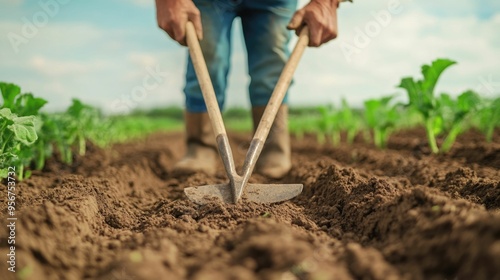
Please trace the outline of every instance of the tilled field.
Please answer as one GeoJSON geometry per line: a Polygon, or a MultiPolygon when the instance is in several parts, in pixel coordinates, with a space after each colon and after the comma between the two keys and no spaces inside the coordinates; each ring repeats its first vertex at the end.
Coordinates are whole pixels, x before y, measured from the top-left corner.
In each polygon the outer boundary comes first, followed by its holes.
{"type": "MultiPolygon", "coordinates": [[[[271,205],[262,205],[244,202],[234,205],[215,203],[197,207],[183,196],[184,187],[226,182],[226,176],[221,166],[215,177],[199,174],[181,177],[171,173],[171,168],[184,152],[182,133],[156,134],[143,141],[117,145],[105,152],[89,146],[90,153],[69,168],[52,161],[45,170],[18,184],[17,192],[16,255],[17,276],[23,279],[118,279],[129,280],[152,279],[453,279],[500,279],[500,142],[486,144],[480,135],[471,133],[461,136],[450,154],[437,156],[429,154],[423,131],[413,130],[393,136],[387,150],[381,151],[360,142],[349,145],[319,147],[311,137],[293,141],[294,167],[288,176],[279,182],[304,184],[304,192],[292,201],[271,205]]],[[[15,279],[15,275],[7,271],[8,232],[5,226],[0,233],[1,279],[15,279]]],[[[241,163],[250,135],[237,135],[232,138],[234,152],[241,163]]],[[[7,222],[6,185],[1,185],[0,219],[7,222]]],[[[251,182],[273,182],[255,174],[251,182]]]]}

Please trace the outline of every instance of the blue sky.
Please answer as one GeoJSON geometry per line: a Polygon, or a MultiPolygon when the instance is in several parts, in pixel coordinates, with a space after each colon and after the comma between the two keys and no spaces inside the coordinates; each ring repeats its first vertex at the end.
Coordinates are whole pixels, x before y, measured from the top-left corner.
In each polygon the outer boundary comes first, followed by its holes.
{"type": "MultiPolygon", "coordinates": [[[[49,100],[48,110],[64,109],[74,97],[98,106],[111,113],[125,112],[140,107],[183,105],[182,89],[187,50],[174,42],[156,27],[154,0],[110,0],[106,1],[46,0],[37,1],[19,0],[0,0],[0,80],[19,84],[24,89],[49,100]]],[[[437,91],[456,95],[469,88],[475,89],[486,96],[497,96],[500,91],[500,1],[493,0],[473,1],[437,1],[387,0],[381,1],[357,0],[354,4],[344,3],[339,11],[340,34],[338,39],[318,49],[307,49],[295,76],[295,83],[291,90],[290,101],[293,105],[336,103],[344,96],[351,104],[361,105],[363,100],[396,93],[404,100],[404,93],[394,88],[403,76],[418,76],[421,64],[430,62],[439,57],[452,58],[460,63],[444,74],[437,91]]],[[[237,20],[234,27],[233,57],[228,97],[228,106],[248,106],[245,50],[241,43],[240,26],[237,20]]],[[[303,5],[308,1],[299,1],[303,5]]]]}

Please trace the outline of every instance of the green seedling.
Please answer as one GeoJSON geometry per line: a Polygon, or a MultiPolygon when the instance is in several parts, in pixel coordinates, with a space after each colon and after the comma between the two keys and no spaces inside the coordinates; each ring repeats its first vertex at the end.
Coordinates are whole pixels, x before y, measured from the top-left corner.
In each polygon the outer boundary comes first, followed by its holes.
{"type": "Polygon", "coordinates": [[[356,111],[351,108],[346,100],[342,98],[342,104],[340,109],[338,113],[339,115],[340,129],[346,133],[347,137],[346,141],[351,145],[354,141],[355,137],[363,130],[363,122],[360,115],[356,111]]]}
{"type": "Polygon", "coordinates": [[[388,139],[390,135],[393,131],[395,127],[399,117],[396,105],[391,105],[391,102],[394,96],[389,96],[379,99],[373,99],[365,101],[365,119],[369,128],[371,128],[373,132],[374,143],[377,147],[382,149],[386,148],[388,139]]]}
{"type": "Polygon", "coordinates": [[[500,127],[500,97],[496,98],[497,99],[483,101],[476,113],[475,118],[475,125],[485,136],[486,142],[492,142],[495,128],[500,127]]]}
{"type": "Polygon", "coordinates": [[[422,66],[422,71],[423,79],[419,80],[415,80],[411,77],[403,78],[399,86],[401,88],[405,89],[409,98],[409,105],[419,111],[424,120],[429,145],[433,153],[438,153],[439,150],[436,139],[436,134],[440,132],[439,130],[442,126],[443,119],[439,114],[437,99],[435,96],[434,91],[436,85],[442,73],[449,67],[457,63],[456,62],[448,59],[438,59],[430,65],[426,65],[422,66]]]}
{"type": "Polygon", "coordinates": [[[469,129],[469,117],[475,112],[476,108],[480,102],[480,98],[478,94],[472,91],[467,91],[458,96],[456,100],[445,94],[441,95],[438,100],[439,108],[439,115],[442,121],[438,123],[441,127],[435,129],[441,131],[446,135],[440,149],[444,153],[448,152],[452,147],[456,140],[457,136],[469,129]]]}

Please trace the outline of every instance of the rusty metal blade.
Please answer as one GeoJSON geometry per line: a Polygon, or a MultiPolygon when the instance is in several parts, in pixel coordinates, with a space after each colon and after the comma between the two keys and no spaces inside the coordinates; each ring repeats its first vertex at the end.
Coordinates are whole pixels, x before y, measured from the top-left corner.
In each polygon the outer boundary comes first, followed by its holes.
{"type": "MultiPolygon", "coordinates": [[[[298,195],[302,192],[303,186],[302,184],[248,184],[243,194],[243,197],[250,201],[258,203],[273,203],[288,200],[298,195]]],[[[234,203],[230,184],[218,184],[216,185],[209,185],[185,188],[184,191],[188,198],[195,203],[202,205],[219,200],[225,203],[234,203]]]]}

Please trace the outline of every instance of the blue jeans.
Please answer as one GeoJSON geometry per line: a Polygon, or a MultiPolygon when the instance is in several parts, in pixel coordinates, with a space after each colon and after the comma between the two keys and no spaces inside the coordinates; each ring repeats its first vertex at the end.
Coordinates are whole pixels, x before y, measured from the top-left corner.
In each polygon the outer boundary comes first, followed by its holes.
{"type": "MultiPolygon", "coordinates": [[[[243,32],[247,52],[248,64],[248,71],[251,79],[249,87],[250,101],[253,107],[266,105],[270,97],[284,66],[290,54],[288,48],[291,32],[286,27],[296,9],[297,0],[193,0],[201,13],[203,28],[203,39],[200,43],[209,71],[220,108],[224,107],[225,95],[230,64],[231,27],[234,20],[238,15],[241,19],[243,32]]],[[[186,97],[186,110],[193,113],[206,112],[206,107],[196,75],[190,57],[188,62],[184,92],[186,97]]],[[[287,102],[286,95],[283,103],[287,102]]]]}

